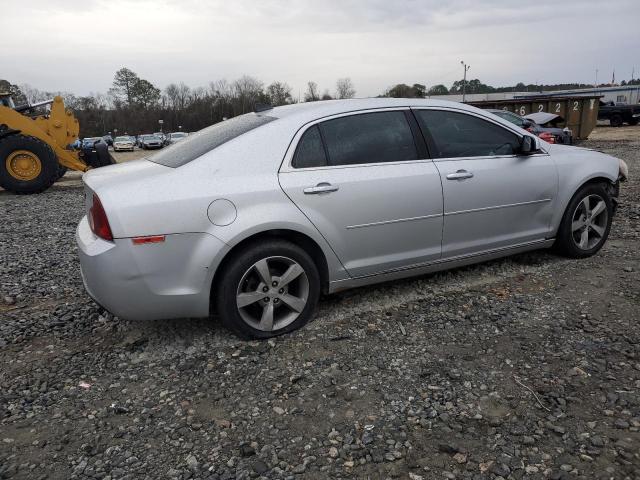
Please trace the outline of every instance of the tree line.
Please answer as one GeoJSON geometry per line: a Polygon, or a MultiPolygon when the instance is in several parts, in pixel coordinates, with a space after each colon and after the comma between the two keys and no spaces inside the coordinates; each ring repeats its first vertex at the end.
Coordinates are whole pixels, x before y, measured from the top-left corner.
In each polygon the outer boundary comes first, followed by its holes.
{"type": "MultiPolygon", "coordinates": [[[[107,93],[91,93],[85,96],[77,96],[69,92],[57,92],[41,91],[26,84],[16,85],[6,80],[0,80],[0,92],[6,91],[11,93],[17,105],[47,100],[60,94],[79,120],[81,128],[80,136],[99,136],[109,133],[134,135],[159,131],[196,131],[214,123],[254,110],[257,104],[277,106],[303,102],[353,98],[357,94],[353,83],[349,77],[337,79],[333,93],[327,89],[321,90],[316,82],[309,81],[301,95],[295,96],[287,82],[275,81],[267,85],[257,78],[246,75],[232,81],[222,80],[212,81],[208,85],[192,88],[183,82],[172,83],[161,89],[128,68],[122,68],[115,73],[112,86],[107,93]]],[[[448,88],[441,83],[428,88],[422,84],[397,84],[385,90],[379,97],[412,98],[424,98],[432,96],[462,93],[463,79],[456,81],[448,88]]],[[[469,94],[519,91],[542,92],[562,89],[593,88],[588,84],[576,83],[541,85],[520,83],[507,87],[495,87],[485,84],[478,79],[466,80],[465,92],[469,94]]],[[[622,81],[620,85],[640,85],[640,80],[622,81]]]]}
{"type": "MultiPolygon", "coordinates": [[[[503,93],[508,92],[535,92],[542,93],[550,91],[577,89],[585,89],[594,88],[593,84],[575,83],[551,84],[544,85],[538,84],[525,84],[520,82],[513,86],[495,87],[485,84],[480,79],[468,79],[464,87],[465,93],[470,94],[503,93]]],[[[442,84],[435,85],[427,89],[426,85],[418,84],[414,84],[410,86],[406,84],[397,84],[387,89],[381,96],[385,97],[404,98],[424,98],[432,96],[455,94],[462,94],[464,81],[465,80],[461,79],[454,82],[450,88],[442,84]]],[[[640,79],[633,79],[629,81],[623,80],[619,86],[634,85],[640,85],[640,79]]],[[[613,85],[602,83],[597,87],[608,87],[613,85]]]]}
{"type": "Polygon", "coordinates": [[[169,84],[162,90],[127,68],[122,68],[115,73],[112,86],[107,93],[91,93],[86,96],[77,96],[70,92],[58,92],[42,91],[25,84],[19,86],[0,79],[0,92],[7,91],[12,94],[15,105],[30,104],[49,99],[56,95],[62,96],[67,107],[72,109],[80,124],[80,136],[100,136],[107,133],[135,135],[160,131],[196,131],[219,121],[253,111],[258,104],[276,106],[304,102],[334,99],[355,98],[356,91],[352,81],[347,77],[338,79],[333,94],[326,88],[321,94],[317,82],[309,81],[301,99],[294,96],[292,89],[286,82],[276,81],[266,85],[259,79],[246,75],[232,81],[222,80],[212,81],[206,86],[191,88],[183,82],[169,84]]]}

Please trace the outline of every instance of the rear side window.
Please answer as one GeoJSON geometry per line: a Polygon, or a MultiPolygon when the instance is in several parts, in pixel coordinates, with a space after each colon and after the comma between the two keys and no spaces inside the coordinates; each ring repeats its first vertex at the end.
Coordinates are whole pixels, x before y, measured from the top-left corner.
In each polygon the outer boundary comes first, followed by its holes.
{"type": "Polygon", "coordinates": [[[204,154],[241,135],[272,121],[277,118],[250,113],[220,122],[188,136],[183,140],[170,146],[147,158],[150,161],[166,166],[176,168],[190,162],[204,154]]]}
{"type": "Polygon", "coordinates": [[[429,110],[416,110],[416,115],[422,127],[431,135],[433,145],[429,148],[433,158],[444,158],[467,157],[503,155],[511,155],[516,153],[519,147],[519,137],[506,129],[482,119],[468,114],[447,111],[429,110]]]}
{"type": "Polygon", "coordinates": [[[293,168],[305,168],[326,166],[327,162],[324,148],[318,127],[317,125],[310,127],[303,135],[297,147],[293,161],[293,168]]]}
{"type": "Polygon", "coordinates": [[[412,132],[403,111],[390,111],[361,114],[343,117],[321,123],[320,127],[327,150],[328,156],[328,165],[334,166],[414,160],[418,158],[412,132]]]}

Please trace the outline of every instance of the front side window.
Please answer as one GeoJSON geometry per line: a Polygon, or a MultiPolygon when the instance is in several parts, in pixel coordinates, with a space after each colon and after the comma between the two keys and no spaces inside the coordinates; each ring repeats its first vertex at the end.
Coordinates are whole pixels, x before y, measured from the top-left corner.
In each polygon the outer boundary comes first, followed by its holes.
{"type": "Polygon", "coordinates": [[[512,155],[518,151],[520,143],[518,136],[504,128],[477,117],[468,114],[441,110],[417,110],[416,114],[422,128],[429,132],[433,143],[430,150],[433,158],[475,157],[479,156],[512,155]]]}
{"type": "Polygon", "coordinates": [[[320,124],[328,155],[328,165],[336,166],[414,160],[418,158],[412,132],[403,111],[388,111],[353,115],[326,121],[320,124]]]}

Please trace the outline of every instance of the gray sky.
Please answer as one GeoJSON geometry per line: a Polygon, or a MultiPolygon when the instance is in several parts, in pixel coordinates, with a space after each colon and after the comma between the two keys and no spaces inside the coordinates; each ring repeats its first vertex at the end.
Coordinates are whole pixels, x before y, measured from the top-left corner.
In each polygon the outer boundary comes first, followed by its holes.
{"type": "Polygon", "coordinates": [[[614,68],[617,80],[630,79],[633,66],[640,77],[640,0],[366,0],[65,0],[27,0],[20,2],[4,2],[0,20],[0,62],[3,66],[0,76],[14,83],[26,83],[43,90],[65,90],[80,94],[109,90],[115,71],[124,65],[163,89],[168,83],[183,81],[193,87],[207,85],[209,81],[224,78],[231,80],[247,73],[267,83],[278,79],[292,85],[296,96],[309,79],[317,82],[320,89],[334,91],[336,78],[350,76],[360,96],[372,96],[397,83],[445,84],[449,87],[453,81],[462,77],[461,59],[471,66],[468,76],[493,85],[509,85],[521,81],[527,83],[594,82],[597,67],[599,81],[610,81],[614,68]]]}

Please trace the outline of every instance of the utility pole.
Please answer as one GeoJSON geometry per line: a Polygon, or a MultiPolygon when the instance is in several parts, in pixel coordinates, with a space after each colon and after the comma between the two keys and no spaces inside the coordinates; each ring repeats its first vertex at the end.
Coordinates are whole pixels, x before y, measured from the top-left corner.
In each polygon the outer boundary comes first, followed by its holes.
{"type": "Polygon", "coordinates": [[[463,97],[462,101],[464,104],[466,97],[466,76],[468,69],[469,71],[470,66],[468,65],[463,61],[460,61],[461,65],[463,65],[464,72],[463,79],[463,97]]]}

